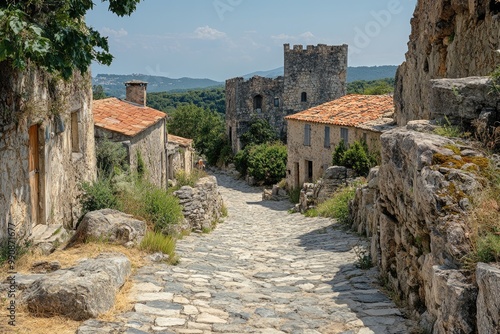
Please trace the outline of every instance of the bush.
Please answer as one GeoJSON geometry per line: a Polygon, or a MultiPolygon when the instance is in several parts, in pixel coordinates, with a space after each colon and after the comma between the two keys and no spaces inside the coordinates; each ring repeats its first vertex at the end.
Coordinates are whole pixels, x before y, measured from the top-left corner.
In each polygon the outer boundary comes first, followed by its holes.
{"type": "Polygon", "coordinates": [[[317,211],[320,216],[324,217],[335,218],[339,223],[344,224],[351,224],[351,217],[349,209],[349,205],[350,201],[354,199],[356,187],[354,186],[350,186],[339,189],[333,196],[333,197],[322,203],[317,206],[317,211]]]}
{"type": "Polygon", "coordinates": [[[119,202],[114,190],[111,180],[108,178],[104,179],[100,178],[93,183],[85,182],[81,184],[82,193],[80,201],[82,205],[82,215],[84,215],[88,212],[99,210],[107,208],[114,209],[120,209],[119,202]]]}
{"type": "Polygon", "coordinates": [[[154,230],[158,232],[168,233],[173,225],[177,224],[183,219],[182,209],[177,198],[172,195],[168,194],[165,190],[154,187],[146,187],[142,197],[144,214],[146,219],[154,224],[154,230]]]}
{"type": "Polygon", "coordinates": [[[177,181],[177,184],[175,188],[177,190],[184,186],[187,186],[194,187],[199,180],[199,179],[208,175],[205,171],[197,169],[193,169],[191,173],[186,173],[185,171],[181,171],[177,172],[175,176],[175,180],[177,181]]]}
{"type": "Polygon", "coordinates": [[[243,150],[239,151],[234,157],[234,162],[236,170],[243,176],[247,175],[248,165],[248,157],[250,149],[249,145],[243,150]]]}
{"type": "Polygon", "coordinates": [[[103,138],[97,142],[96,147],[96,155],[98,171],[100,176],[104,178],[110,177],[112,175],[117,171],[125,171],[129,169],[127,161],[127,152],[121,143],[117,143],[113,142],[106,138],[103,138]]]}
{"type": "Polygon", "coordinates": [[[255,177],[256,181],[266,184],[274,184],[280,181],[284,177],[286,176],[287,150],[286,146],[280,143],[273,144],[264,144],[253,147],[250,151],[248,158],[248,167],[247,171],[249,175],[255,177]]]}
{"type": "Polygon", "coordinates": [[[291,202],[295,204],[299,203],[300,198],[301,188],[300,187],[296,187],[291,189],[289,194],[290,200],[291,202]]]}
{"type": "Polygon", "coordinates": [[[247,131],[243,133],[240,137],[240,142],[243,149],[249,145],[259,145],[272,142],[276,140],[277,136],[273,127],[269,123],[269,122],[263,119],[258,118],[252,120],[249,127],[247,131]]]}
{"type": "Polygon", "coordinates": [[[169,256],[169,262],[171,263],[176,261],[175,250],[176,243],[176,239],[170,236],[163,235],[162,233],[148,231],[141,242],[139,248],[147,252],[153,253],[160,252],[169,256]]]}
{"type": "Polygon", "coordinates": [[[378,163],[374,155],[370,153],[367,146],[365,142],[355,141],[347,150],[343,141],[342,141],[336,146],[332,156],[332,164],[335,165],[344,166],[352,169],[359,175],[365,176],[368,175],[370,168],[374,167],[378,163]]]}

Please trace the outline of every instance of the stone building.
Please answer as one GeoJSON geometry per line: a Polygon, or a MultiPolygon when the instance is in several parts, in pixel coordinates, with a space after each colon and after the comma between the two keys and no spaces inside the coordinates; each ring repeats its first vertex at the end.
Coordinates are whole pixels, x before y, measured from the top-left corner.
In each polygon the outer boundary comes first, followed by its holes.
{"type": "Polygon", "coordinates": [[[127,89],[126,99],[122,100],[115,98],[110,98],[94,101],[93,106],[96,139],[107,138],[112,141],[122,143],[127,150],[131,170],[136,171],[140,159],[144,162],[147,178],[152,183],[163,188],[167,188],[167,145],[166,114],[160,111],[146,106],[146,93],[147,83],[140,81],[131,81],[126,83],[127,89]]]}
{"type": "Polygon", "coordinates": [[[80,211],[77,198],[79,194],[79,184],[84,181],[92,181],[96,178],[94,142],[94,132],[91,105],[92,94],[90,76],[77,73],[68,81],[63,81],[45,72],[31,67],[21,72],[13,69],[9,62],[0,62],[0,239],[6,238],[8,233],[15,231],[16,239],[24,239],[31,235],[35,227],[45,228],[49,225],[58,224],[70,228],[74,228],[80,215],[80,211]]]}
{"type": "Polygon", "coordinates": [[[187,174],[191,174],[194,164],[194,155],[195,153],[193,145],[193,140],[169,134],[168,135],[168,179],[174,180],[177,173],[181,171],[185,172],[187,174]]]}
{"type": "Polygon", "coordinates": [[[380,150],[380,136],[382,132],[392,128],[394,122],[392,118],[394,111],[392,95],[363,95],[351,94],[284,118],[288,123],[288,139],[287,184],[291,187],[300,187],[303,183],[315,181],[322,177],[324,172],[331,164],[333,151],[336,145],[342,140],[348,145],[357,140],[363,140],[367,143],[370,150],[376,152],[380,150]]]}
{"type": "Polygon", "coordinates": [[[241,149],[239,139],[242,134],[247,131],[251,121],[256,118],[265,119],[275,129],[278,136],[286,139],[286,125],[284,117],[340,97],[346,94],[347,53],[348,45],[330,46],[321,44],[316,46],[309,45],[305,50],[302,45],[295,45],[292,50],[289,44],[284,44],[284,76],[273,79],[256,76],[246,81],[240,77],[226,80],[226,128],[234,153],[241,149]]]}

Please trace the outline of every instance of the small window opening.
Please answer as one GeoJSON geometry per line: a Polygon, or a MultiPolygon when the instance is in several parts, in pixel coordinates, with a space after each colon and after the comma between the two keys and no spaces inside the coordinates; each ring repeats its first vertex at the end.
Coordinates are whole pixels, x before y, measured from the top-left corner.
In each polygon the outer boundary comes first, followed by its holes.
{"type": "Polygon", "coordinates": [[[301,95],[301,102],[307,102],[307,94],[306,92],[302,92],[301,95]]]}
{"type": "Polygon", "coordinates": [[[261,110],[262,112],[263,97],[260,95],[256,95],[254,98],[254,109],[260,112],[261,110]]]}

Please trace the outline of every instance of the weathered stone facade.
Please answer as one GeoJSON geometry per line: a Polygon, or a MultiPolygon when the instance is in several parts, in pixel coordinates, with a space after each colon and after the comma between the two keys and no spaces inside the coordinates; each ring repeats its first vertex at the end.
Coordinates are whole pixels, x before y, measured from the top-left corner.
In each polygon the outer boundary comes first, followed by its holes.
{"type": "Polygon", "coordinates": [[[97,141],[102,138],[106,138],[114,142],[121,142],[127,150],[128,161],[132,171],[137,171],[139,153],[145,165],[147,179],[152,183],[160,187],[165,188],[167,184],[167,167],[165,150],[166,144],[166,130],[165,119],[146,129],[135,136],[127,136],[120,133],[107,130],[96,126],[95,129],[95,136],[97,141]]]}
{"type": "Polygon", "coordinates": [[[396,107],[396,120],[399,125],[405,125],[409,120],[430,119],[430,80],[441,78],[454,78],[489,75],[500,62],[500,53],[496,52],[500,47],[500,2],[493,0],[471,0],[467,1],[451,0],[419,0],[417,4],[411,24],[412,28],[405,61],[399,68],[396,75],[395,101],[396,107]]]}
{"type": "Polygon", "coordinates": [[[284,44],[284,76],[273,79],[256,76],[246,81],[242,78],[234,78],[226,81],[226,123],[227,131],[234,153],[242,148],[238,138],[247,130],[251,120],[258,118],[264,118],[276,130],[276,134],[281,138],[286,138],[286,123],[283,118],[288,115],[292,114],[340,97],[346,94],[347,52],[347,45],[336,46],[320,45],[314,46],[310,45],[305,49],[300,45],[295,45],[291,50],[289,44],[284,44]]]}
{"type": "MultiPolygon", "coordinates": [[[[358,189],[352,209],[354,216],[353,230],[371,237],[371,255],[374,264],[379,266],[388,287],[404,300],[410,309],[421,321],[422,328],[435,334],[476,332],[476,314],[481,317],[476,309],[477,287],[466,270],[462,270],[462,259],[471,252],[470,232],[467,217],[470,206],[469,198],[482,189],[481,177],[471,171],[478,170],[483,159],[481,154],[470,147],[432,133],[432,125],[414,121],[405,126],[382,135],[382,162],[380,167],[372,170],[368,178],[368,185],[358,189]],[[465,163],[462,168],[455,168],[444,163],[436,165],[436,156],[452,158],[465,163]]],[[[498,308],[488,298],[484,298],[484,287],[488,284],[489,293],[498,295],[499,291],[488,282],[482,282],[483,298],[480,303],[482,308],[488,308],[485,314],[498,314],[498,308]]]]}
{"type": "Polygon", "coordinates": [[[91,89],[90,74],[82,75],[76,74],[69,81],[63,81],[35,68],[29,68],[21,72],[12,69],[9,63],[3,61],[0,65],[0,239],[6,237],[8,227],[15,227],[16,237],[22,239],[30,235],[33,227],[39,224],[62,224],[69,229],[74,227],[80,215],[80,211],[77,199],[80,182],[94,180],[96,176],[94,144],[94,133],[91,106],[92,93],[91,89]]]}
{"type": "Polygon", "coordinates": [[[193,140],[169,134],[168,137],[167,154],[168,158],[168,179],[173,180],[175,179],[175,175],[179,172],[182,171],[187,174],[191,173],[194,166],[194,157],[195,151],[193,145],[193,140]]]}

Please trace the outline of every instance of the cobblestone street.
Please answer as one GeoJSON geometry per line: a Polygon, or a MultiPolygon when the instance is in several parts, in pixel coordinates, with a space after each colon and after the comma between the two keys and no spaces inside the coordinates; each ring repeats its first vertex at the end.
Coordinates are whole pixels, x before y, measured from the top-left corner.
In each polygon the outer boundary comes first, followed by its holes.
{"type": "Polygon", "coordinates": [[[278,202],[262,201],[260,189],[253,188],[226,175],[218,174],[217,179],[230,215],[209,234],[191,234],[178,242],[177,252],[181,260],[177,266],[157,264],[140,268],[133,278],[134,284],[131,297],[135,302],[134,311],[121,315],[119,324],[109,324],[104,327],[88,320],[78,333],[95,333],[98,328],[104,331],[119,327],[127,333],[284,333],[303,334],[326,333],[362,334],[377,333],[409,333],[408,322],[392,302],[377,287],[377,269],[363,270],[356,267],[357,256],[353,248],[366,242],[354,234],[346,233],[331,220],[322,218],[308,218],[298,214],[288,214],[291,204],[287,201],[278,202]]]}

